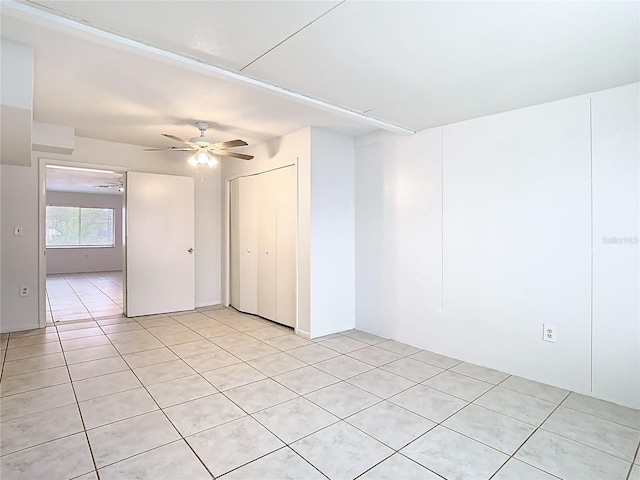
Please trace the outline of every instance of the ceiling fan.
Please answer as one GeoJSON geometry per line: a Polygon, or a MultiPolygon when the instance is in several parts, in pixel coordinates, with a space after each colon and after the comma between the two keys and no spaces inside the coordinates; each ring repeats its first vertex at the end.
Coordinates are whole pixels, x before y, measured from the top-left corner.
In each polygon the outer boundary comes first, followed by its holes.
{"type": "Polygon", "coordinates": [[[119,192],[123,192],[124,190],[124,185],[122,180],[121,180],[117,182],[119,183],[112,183],[110,182],[92,186],[95,188],[110,189],[117,188],[119,192]]]}
{"type": "Polygon", "coordinates": [[[211,167],[211,162],[217,163],[210,155],[224,156],[246,160],[252,160],[254,156],[226,150],[230,148],[249,145],[244,141],[240,139],[217,143],[214,143],[212,139],[205,137],[205,132],[209,127],[208,123],[202,122],[197,122],[196,125],[200,132],[200,137],[193,137],[186,141],[176,136],[169,134],[161,134],[186,146],[174,146],[166,148],[156,149],[158,148],[144,149],[144,151],[192,151],[197,153],[188,161],[194,166],[200,164],[209,163],[211,167]]]}

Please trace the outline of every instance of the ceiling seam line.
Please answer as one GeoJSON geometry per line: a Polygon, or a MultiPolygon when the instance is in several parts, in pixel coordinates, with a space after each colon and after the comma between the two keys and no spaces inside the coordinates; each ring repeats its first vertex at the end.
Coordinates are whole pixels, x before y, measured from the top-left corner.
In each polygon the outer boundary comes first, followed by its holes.
{"type": "Polygon", "coordinates": [[[317,21],[321,18],[328,14],[338,7],[343,4],[347,0],[343,0],[328,10],[312,20],[308,23],[272,47],[260,55],[243,67],[237,70],[241,72],[265,56],[293,37],[317,21]]]}
{"type": "Polygon", "coordinates": [[[240,72],[209,64],[200,60],[172,52],[100,29],[66,17],[62,17],[30,6],[14,0],[2,0],[3,6],[6,10],[2,13],[18,18],[32,17],[38,20],[32,23],[49,28],[51,24],[70,29],[70,35],[94,41],[109,46],[117,45],[120,50],[150,55],[169,64],[180,65],[197,72],[211,74],[223,78],[227,81],[255,87],[303,104],[359,121],[374,127],[400,134],[416,134],[415,130],[378,119],[353,110],[326,102],[270,83],[247,75],[240,72]]]}

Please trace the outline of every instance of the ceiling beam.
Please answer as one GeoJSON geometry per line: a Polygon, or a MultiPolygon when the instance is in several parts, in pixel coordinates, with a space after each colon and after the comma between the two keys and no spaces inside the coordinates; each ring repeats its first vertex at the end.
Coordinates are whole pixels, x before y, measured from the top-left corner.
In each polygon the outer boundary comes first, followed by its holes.
{"type": "Polygon", "coordinates": [[[212,76],[237,84],[260,89],[302,104],[308,105],[327,112],[333,113],[345,118],[349,118],[386,131],[409,135],[417,132],[404,127],[380,120],[297,92],[291,91],[246,75],[230,70],[208,64],[196,59],[177,54],[133,40],[81,23],[69,18],[64,17],[12,0],[2,0],[2,14],[57,31],[97,43],[141,55],[173,65],[177,65],[195,72],[212,76]]]}

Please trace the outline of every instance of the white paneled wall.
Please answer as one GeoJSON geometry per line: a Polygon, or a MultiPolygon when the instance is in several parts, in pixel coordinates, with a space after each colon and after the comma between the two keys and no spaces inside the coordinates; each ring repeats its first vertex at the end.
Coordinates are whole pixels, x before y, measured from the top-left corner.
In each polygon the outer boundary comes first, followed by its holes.
{"type": "Polygon", "coordinates": [[[431,330],[439,328],[443,337],[429,343],[455,357],[461,357],[483,365],[500,365],[503,370],[579,391],[588,391],[590,387],[590,197],[589,99],[584,97],[552,103],[444,127],[443,187],[444,307],[442,320],[428,322],[431,330]],[[541,341],[545,321],[558,326],[558,343],[541,341]],[[459,331],[472,341],[459,341],[459,331]]]}
{"type": "Polygon", "coordinates": [[[595,243],[603,235],[638,236],[638,84],[419,132],[415,137],[373,136],[358,138],[356,153],[356,327],[443,354],[631,406],[640,407],[637,388],[640,353],[638,333],[638,244],[593,246],[593,292],[592,296],[592,225],[595,243]],[[542,331],[545,321],[558,326],[557,343],[542,342],[542,331]],[[593,173],[591,122],[593,113],[593,173]]]}
{"type": "Polygon", "coordinates": [[[593,392],[604,398],[629,404],[637,403],[640,396],[640,278],[638,265],[640,261],[638,240],[640,216],[639,201],[640,157],[640,141],[638,137],[640,130],[640,83],[625,87],[599,92],[591,96],[593,127],[593,369],[593,392]]]}
{"type": "Polygon", "coordinates": [[[417,319],[436,318],[440,312],[442,292],[441,165],[441,130],[431,129],[410,137],[385,136],[385,140],[379,143],[374,137],[362,138],[357,152],[356,175],[356,287],[357,327],[393,338],[405,338],[408,342],[419,330],[421,337],[428,338],[423,322],[417,319]]]}

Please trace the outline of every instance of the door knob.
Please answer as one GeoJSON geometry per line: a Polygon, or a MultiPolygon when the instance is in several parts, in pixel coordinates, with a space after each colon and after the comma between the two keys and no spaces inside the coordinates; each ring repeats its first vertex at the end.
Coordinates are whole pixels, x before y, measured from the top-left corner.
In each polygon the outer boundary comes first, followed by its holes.
{"type": "Polygon", "coordinates": [[[247,253],[251,253],[251,250],[249,249],[247,249],[247,253]]]}
{"type": "Polygon", "coordinates": [[[192,254],[194,251],[194,249],[193,248],[189,248],[188,251],[188,253],[192,254]]]}

